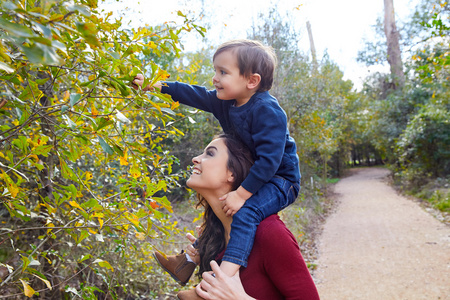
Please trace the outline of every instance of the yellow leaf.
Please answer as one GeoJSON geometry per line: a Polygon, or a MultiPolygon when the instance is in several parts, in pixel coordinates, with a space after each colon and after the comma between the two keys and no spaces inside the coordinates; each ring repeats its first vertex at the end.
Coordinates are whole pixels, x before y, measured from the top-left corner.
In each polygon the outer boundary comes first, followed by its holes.
{"type": "Polygon", "coordinates": [[[103,219],[99,218],[98,219],[100,226],[100,230],[102,227],[104,222],[103,219]]]}
{"type": "Polygon", "coordinates": [[[155,248],[154,248],[157,252],[161,254],[165,259],[167,259],[167,255],[161,251],[155,248]]]}
{"type": "Polygon", "coordinates": [[[93,177],[92,173],[87,171],[85,174],[86,180],[88,180],[88,181],[93,178],[93,177]]]}
{"type": "Polygon", "coordinates": [[[112,271],[114,271],[113,267],[109,264],[109,262],[102,260],[104,261],[100,261],[98,262],[99,266],[109,269],[112,271]]]}
{"type": "Polygon", "coordinates": [[[137,232],[136,234],[136,238],[142,241],[145,239],[145,234],[140,232],[137,232]]]}
{"type": "MultiPolygon", "coordinates": [[[[47,227],[54,227],[54,224],[53,223],[49,223],[48,222],[47,227]]],[[[51,230],[53,229],[48,229],[47,231],[47,235],[51,230]]]]}
{"type": "Polygon", "coordinates": [[[24,292],[25,296],[29,297],[31,298],[34,294],[35,293],[34,289],[30,286],[29,287],[28,283],[21,279],[19,279],[22,283],[24,288],[24,292]]]}
{"type": "Polygon", "coordinates": [[[129,163],[128,164],[127,159],[124,155],[124,157],[120,157],[120,165],[128,165],[129,163]]]}
{"type": "Polygon", "coordinates": [[[171,109],[172,110],[174,110],[179,107],[180,103],[179,105],[179,102],[176,101],[172,102],[171,109]]]}
{"type": "Polygon", "coordinates": [[[136,179],[140,177],[141,175],[141,173],[138,167],[137,166],[133,166],[130,170],[131,176],[136,179]]]}
{"type": "Polygon", "coordinates": [[[8,190],[13,198],[15,198],[19,191],[19,189],[12,179],[2,170],[1,169],[2,173],[2,176],[1,176],[6,182],[8,190]]]}
{"type": "Polygon", "coordinates": [[[67,90],[64,94],[63,98],[63,102],[65,102],[69,99],[70,95],[70,92],[68,91],[67,90]]]}
{"type": "MultiPolygon", "coordinates": [[[[29,157],[34,159],[37,164],[39,161],[39,159],[37,155],[36,154],[33,154],[29,155],[29,157]]],[[[0,154],[1,156],[1,152],[0,154]]]]}
{"type": "Polygon", "coordinates": [[[72,207],[79,208],[79,209],[84,211],[84,210],[78,203],[74,201],[70,201],[69,203],[72,207]]]}
{"type": "Polygon", "coordinates": [[[98,112],[93,102],[91,108],[91,113],[94,117],[98,116],[99,113],[98,112]]]}
{"type": "MultiPolygon", "coordinates": [[[[49,281],[36,275],[37,274],[33,274],[34,276],[38,278],[45,283],[48,288],[48,289],[52,290],[52,287],[49,281]]],[[[48,258],[47,259],[48,261],[48,258]]],[[[51,265],[51,262],[50,263],[51,265]]]]}
{"type": "Polygon", "coordinates": [[[15,198],[19,191],[18,187],[14,184],[8,184],[8,190],[10,191],[12,198],[15,198]]]}
{"type": "Polygon", "coordinates": [[[139,227],[140,224],[139,219],[137,216],[131,213],[128,213],[124,215],[126,219],[128,219],[131,223],[137,227],[139,227]]]}
{"type": "Polygon", "coordinates": [[[122,157],[120,157],[120,165],[127,165],[129,164],[127,160],[127,151],[125,150],[124,152],[124,156],[122,157]]]}

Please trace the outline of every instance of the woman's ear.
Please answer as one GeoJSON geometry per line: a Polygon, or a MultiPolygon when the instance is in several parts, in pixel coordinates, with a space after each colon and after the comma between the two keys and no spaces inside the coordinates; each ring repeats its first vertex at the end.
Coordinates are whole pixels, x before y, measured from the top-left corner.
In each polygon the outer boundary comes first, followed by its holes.
{"type": "Polygon", "coordinates": [[[261,81],[261,77],[260,74],[256,73],[250,75],[248,79],[247,86],[248,89],[253,89],[258,88],[259,85],[261,81]]]}
{"type": "Polygon", "coordinates": [[[230,184],[231,183],[235,181],[234,175],[230,172],[229,172],[227,180],[230,184]]]}

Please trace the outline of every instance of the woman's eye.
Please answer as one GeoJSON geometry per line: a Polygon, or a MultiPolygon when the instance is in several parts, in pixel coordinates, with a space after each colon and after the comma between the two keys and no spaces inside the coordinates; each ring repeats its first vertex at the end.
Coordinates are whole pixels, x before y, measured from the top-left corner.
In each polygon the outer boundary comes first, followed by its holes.
{"type": "Polygon", "coordinates": [[[214,153],[211,151],[206,151],[206,155],[211,156],[213,156],[214,153]]]}

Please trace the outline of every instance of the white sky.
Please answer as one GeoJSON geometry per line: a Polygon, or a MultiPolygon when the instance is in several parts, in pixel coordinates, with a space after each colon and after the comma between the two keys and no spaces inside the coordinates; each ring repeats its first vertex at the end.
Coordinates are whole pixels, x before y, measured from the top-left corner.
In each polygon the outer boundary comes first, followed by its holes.
{"type": "MultiPolygon", "coordinates": [[[[326,50],[331,59],[336,62],[344,73],[344,78],[352,80],[356,88],[360,88],[363,78],[369,73],[369,69],[363,65],[356,62],[357,52],[363,49],[363,37],[370,37],[373,33],[372,26],[376,23],[376,19],[384,13],[384,0],[281,0],[277,6],[279,9],[290,10],[295,18],[295,25],[300,33],[300,48],[309,52],[309,40],[306,28],[306,20],[311,23],[313,36],[318,60],[326,50]]],[[[260,11],[267,11],[273,1],[269,0],[204,0],[205,4],[204,13],[211,18],[213,23],[207,37],[215,41],[211,44],[217,45],[228,40],[238,38],[245,38],[254,18],[260,11]]],[[[180,10],[184,12],[192,11],[199,15],[201,6],[195,7],[199,1],[167,0],[122,0],[120,7],[115,0],[110,0],[112,4],[105,4],[101,6],[107,10],[127,9],[123,21],[128,22],[134,27],[145,26],[145,24],[156,25],[166,21],[174,21],[179,23],[184,20],[176,15],[176,11],[180,10]]],[[[412,12],[418,0],[394,0],[394,5],[397,21],[406,19],[412,12]]],[[[194,37],[195,33],[187,35],[191,38],[184,43],[186,51],[195,50],[199,43],[194,37]]],[[[371,72],[378,70],[388,72],[388,67],[370,67],[371,72]]],[[[202,25],[201,19],[197,24],[202,25]]],[[[119,16],[115,12],[114,16],[119,16]]]]}

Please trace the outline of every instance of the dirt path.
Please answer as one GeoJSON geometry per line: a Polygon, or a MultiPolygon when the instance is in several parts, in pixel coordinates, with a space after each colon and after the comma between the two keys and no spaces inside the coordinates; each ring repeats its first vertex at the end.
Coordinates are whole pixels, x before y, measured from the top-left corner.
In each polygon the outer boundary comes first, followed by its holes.
{"type": "Polygon", "coordinates": [[[421,208],[418,204],[399,195],[384,180],[390,171],[380,168],[355,169],[352,175],[340,181],[335,188],[339,203],[334,213],[330,215],[326,222],[318,244],[319,251],[318,268],[313,274],[322,300],[339,300],[372,299],[377,300],[404,299],[450,299],[450,227],[440,222],[421,208]]]}

